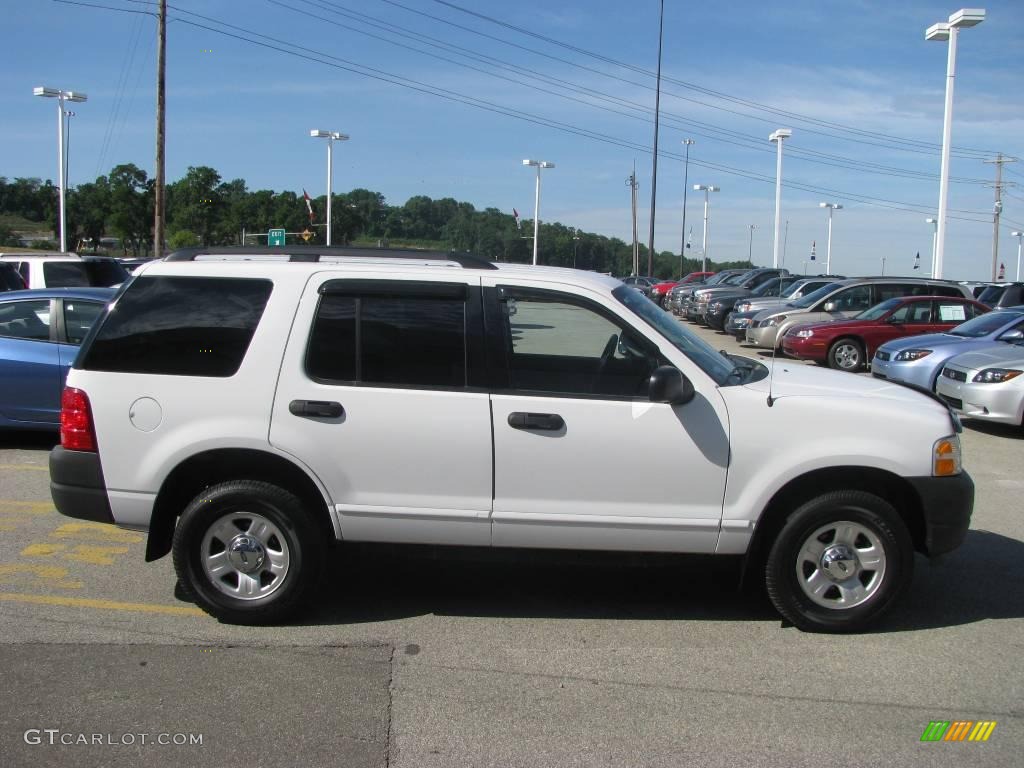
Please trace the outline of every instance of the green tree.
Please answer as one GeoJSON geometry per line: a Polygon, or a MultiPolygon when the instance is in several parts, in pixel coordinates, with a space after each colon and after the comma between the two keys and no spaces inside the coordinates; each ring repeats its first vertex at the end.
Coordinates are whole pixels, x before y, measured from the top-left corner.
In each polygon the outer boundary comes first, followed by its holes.
{"type": "Polygon", "coordinates": [[[145,171],[132,164],[123,164],[115,167],[108,176],[111,212],[109,219],[109,225],[114,234],[120,237],[125,251],[130,247],[134,257],[138,257],[141,250],[148,248],[152,243],[153,209],[153,194],[152,185],[145,171]]]}
{"type": "MultiPolygon", "coordinates": [[[[190,230],[199,236],[203,245],[211,245],[216,244],[219,226],[224,218],[225,204],[222,195],[220,175],[212,168],[206,166],[188,167],[185,177],[167,186],[167,221],[169,230],[190,230]]],[[[240,192],[244,196],[244,181],[240,192]]]]}
{"type": "Polygon", "coordinates": [[[101,176],[95,182],[82,184],[73,190],[69,190],[66,196],[69,243],[90,242],[94,253],[96,251],[105,232],[107,221],[112,212],[110,187],[106,177],[101,176]]]}
{"type": "Polygon", "coordinates": [[[18,237],[10,227],[0,222],[0,246],[15,247],[19,246],[20,242],[18,237]]]}
{"type": "Polygon", "coordinates": [[[175,230],[167,239],[167,245],[170,250],[192,247],[199,245],[199,239],[197,235],[189,230],[175,230]]]}

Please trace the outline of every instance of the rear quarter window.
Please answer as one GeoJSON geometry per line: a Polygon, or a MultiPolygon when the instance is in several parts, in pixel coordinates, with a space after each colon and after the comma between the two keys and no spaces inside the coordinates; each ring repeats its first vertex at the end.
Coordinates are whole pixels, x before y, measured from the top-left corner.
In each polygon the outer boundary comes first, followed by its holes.
{"type": "Polygon", "coordinates": [[[154,276],[137,278],[112,306],[85,352],[79,366],[87,370],[191,376],[228,377],[237,373],[272,291],[272,281],[259,279],[174,277],[154,276]]]}

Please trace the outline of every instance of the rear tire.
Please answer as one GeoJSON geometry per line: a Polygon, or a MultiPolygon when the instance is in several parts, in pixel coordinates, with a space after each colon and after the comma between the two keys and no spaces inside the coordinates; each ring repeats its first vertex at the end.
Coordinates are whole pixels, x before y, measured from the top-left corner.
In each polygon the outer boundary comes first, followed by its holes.
{"type": "Polygon", "coordinates": [[[802,630],[812,632],[840,633],[858,631],[882,616],[905,592],[912,578],[914,553],[909,532],[893,506],[880,497],[861,491],[844,490],[823,494],[803,504],[789,516],[771,547],[766,564],[765,583],[771,601],[782,616],[802,630]]]}
{"type": "Polygon", "coordinates": [[[203,610],[222,621],[239,624],[260,625],[280,622],[299,608],[317,585],[326,557],[326,539],[299,498],[289,491],[269,483],[247,480],[237,480],[217,484],[205,490],[186,507],[175,529],[172,550],[174,565],[182,588],[203,610]]]}

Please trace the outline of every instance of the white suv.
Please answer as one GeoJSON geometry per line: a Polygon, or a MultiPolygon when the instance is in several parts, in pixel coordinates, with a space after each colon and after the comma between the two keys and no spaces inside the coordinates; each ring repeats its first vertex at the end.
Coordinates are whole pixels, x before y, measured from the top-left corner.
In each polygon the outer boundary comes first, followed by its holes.
{"type": "Polygon", "coordinates": [[[973,502],[973,483],[961,469],[957,422],[940,401],[901,386],[804,366],[776,365],[773,377],[761,362],[719,354],[644,297],[615,279],[575,270],[492,263],[470,255],[350,249],[296,249],[186,250],[140,269],[93,327],[66,381],[60,445],[50,455],[52,495],[61,514],[148,531],[147,561],[172,553],[180,582],[202,608],[221,619],[243,623],[276,622],[314,593],[332,540],[743,555],[750,574],[762,574],[778,612],[804,630],[845,631],[861,628],[888,609],[911,581],[915,550],[933,556],[955,549],[965,537],[973,502]]]}
{"type": "Polygon", "coordinates": [[[61,287],[115,287],[128,278],[129,273],[117,260],[106,257],[83,257],[73,253],[61,253],[51,252],[42,254],[24,253],[0,253],[0,261],[12,263],[21,275],[27,287],[31,289],[61,287]]]}

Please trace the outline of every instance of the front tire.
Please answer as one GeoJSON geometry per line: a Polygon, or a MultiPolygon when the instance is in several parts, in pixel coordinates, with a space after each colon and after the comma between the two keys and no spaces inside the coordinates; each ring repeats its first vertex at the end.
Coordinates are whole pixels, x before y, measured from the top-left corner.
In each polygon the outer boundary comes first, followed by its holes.
{"type": "Polygon", "coordinates": [[[207,489],[186,506],[175,530],[172,551],[175,568],[182,588],[205,611],[220,620],[230,623],[260,625],[280,622],[299,608],[317,584],[326,556],[325,539],[298,497],[289,491],[269,483],[247,480],[219,483],[207,489]]]}
{"type": "Polygon", "coordinates": [[[838,633],[858,631],[879,618],[898,600],[908,587],[913,573],[913,548],[907,528],[893,506],[883,499],[870,493],[849,490],[826,493],[802,505],[789,516],[770,549],[765,572],[767,592],[774,606],[785,619],[804,631],[838,633]]]}
{"type": "Polygon", "coordinates": [[[852,372],[857,372],[862,368],[865,362],[865,353],[863,345],[854,338],[845,338],[837,341],[830,347],[828,354],[828,363],[831,368],[852,372]]]}

